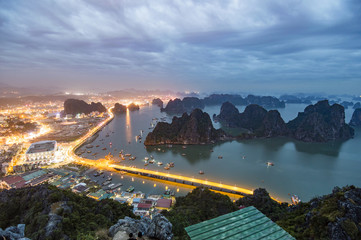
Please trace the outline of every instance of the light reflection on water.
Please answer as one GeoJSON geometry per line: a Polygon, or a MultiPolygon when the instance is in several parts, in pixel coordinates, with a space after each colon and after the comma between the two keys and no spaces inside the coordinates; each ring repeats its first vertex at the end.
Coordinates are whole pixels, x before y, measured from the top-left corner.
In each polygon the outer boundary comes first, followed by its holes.
{"type": "MultiPolygon", "coordinates": [[[[144,168],[144,157],[154,156],[155,160],[163,162],[163,166],[151,165],[147,166],[148,169],[166,171],[163,168],[166,163],[175,162],[175,167],[171,169],[171,173],[229,184],[251,189],[262,187],[266,188],[273,196],[277,196],[281,200],[289,200],[289,194],[297,194],[304,200],[308,200],[314,196],[329,193],[335,185],[341,186],[361,183],[361,178],[358,172],[361,167],[361,159],[358,148],[361,144],[361,129],[356,129],[355,138],[345,142],[323,143],[304,143],[284,138],[232,141],[210,145],[187,146],[186,150],[179,146],[174,146],[170,148],[165,146],[149,147],[145,148],[143,143],[149,131],[150,124],[153,118],[165,117],[169,123],[173,117],[160,112],[158,107],[157,106],[142,107],[140,111],[130,112],[118,116],[101,131],[98,138],[94,141],[93,145],[101,145],[91,151],[100,153],[95,157],[85,153],[84,156],[92,159],[104,157],[108,152],[100,149],[109,146],[109,142],[113,142],[112,153],[119,161],[118,153],[122,148],[125,152],[137,157],[134,161],[125,160],[120,163],[144,168]],[[135,136],[139,135],[141,130],[144,130],[142,142],[136,142],[135,136]],[[267,161],[273,162],[275,167],[267,167],[267,161]],[[204,175],[197,174],[200,170],[205,171],[204,175]],[[109,137],[105,137],[106,133],[113,132],[109,137]],[[218,159],[218,156],[223,156],[223,159],[218,159]]],[[[294,104],[280,110],[283,118],[287,121],[296,117],[298,111],[302,111],[306,105],[294,104]]],[[[164,191],[164,185],[157,183],[161,188],[153,187],[154,182],[147,180],[142,184],[143,178],[135,188],[144,192],[164,191]]],[[[210,116],[219,113],[220,106],[205,107],[210,116]]],[[[346,111],[346,119],[350,119],[351,111],[346,111]]],[[[187,188],[181,189],[180,194],[187,192],[187,188]]],[[[138,180],[134,177],[134,182],[129,182],[135,184],[138,180]]],[[[240,111],[244,111],[244,107],[239,107],[240,111]]],[[[219,123],[215,123],[215,127],[220,127],[219,123]]]]}

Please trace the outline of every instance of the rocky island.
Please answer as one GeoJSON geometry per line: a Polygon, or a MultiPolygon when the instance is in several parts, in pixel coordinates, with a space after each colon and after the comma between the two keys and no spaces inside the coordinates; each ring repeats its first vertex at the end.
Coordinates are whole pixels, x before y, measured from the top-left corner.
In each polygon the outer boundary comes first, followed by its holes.
{"type": "Polygon", "coordinates": [[[194,109],[189,116],[186,112],[180,117],[173,117],[171,124],[164,122],[158,122],[156,126],[153,131],[148,134],[144,143],[146,145],[178,144],[207,144],[224,139],[226,134],[221,130],[217,130],[213,127],[212,122],[208,114],[199,109],[194,109]]]}
{"type": "Polygon", "coordinates": [[[130,111],[138,111],[140,109],[139,105],[135,104],[136,103],[132,103],[127,106],[127,107],[129,110],[130,111]]]}
{"type": "Polygon", "coordinates": [[[205,105],[217,105],[222,104],[226,102],[229,102],[236,105],[240,105],[245,106],[251,104],[256,104],[262,106],[266,108],[284,108],[285,106],[285,102],[279,100],[278,98],[270,96],[262,96],[248,95],[247,97],[243,98],[242,96],[235,94],[213,94],[203,99],[205,105]]]}
{"type": "Polygon", "coordinates": [[[156,105],[161,108],[163,108],[163,102],[160,98],[156,98],[152,100],[152,105],[156,105]]]}
{"type": "Polygon", "coordinates": [[[356,108],[352,116],[351,120],[349,124],[350,126],[359,127],[361,126],[361,108],[357,108],[357,110],[356,108]]]}
{"type": "Polygon", "coordinates": [[[285,123],[277,110],[273,110],[267,111],[262,107],[258,105],[254,104],[248,105],[243,113],[239,113],[238,109],[230,102],[225,102],[227,103],[222,104],[221,110],[218,116],[213,115],[214,119],[220,121],[224,125],[230,127],[243,129],[242,137],[249,138],[264,137],[285,136],[289,136],[289,131],[285,123]]]}
{"type": "Polygon", "coordinates": [[[344,107],[338,104],[329,105],[328,100],[318,101],[315,105],[310,105],[305,108],[304,112],[300,112],[296,118],[287,123],[287,127],[290,129],[293,138],[303,141],[308,142],[325,142],[333,140],[346,140],[352,138],[354,135],[354,131],[349,125],[345,123],[345,116],[344,107]]]}
{"type": "Polygon", "coordinates": [[[202,100],[196,97],[186,97],[181,100],[177,98],[169,101],[165,108],[161,108],[161,111],[170,114],[182,114],[186,112],[190,112],[197,108],[199,109],[203,109],[204,108],[204,104],[202,100]]]}
{"type": "Polygon", "coordinates": [[[113,113],[116,114],[121,114],[126,112],[127,107],[124,105],[117,103],[115,103],[114,108],[112,110],[113,113]]]}
{"type": "Polygon", "coordinates": [[[286,136],[294,138],[301,141],[310,142],[325,142],[335,140],[346,140],[353,137],[354,131],[349,125],[345,123],[345,118],[344,107],[338,104],[334,104],[330,106],[327,100],[323,100],[314,105],[310,105],[294,119],[286,124],[277,110],[272,110],[268,111],[260,106],[254,104],[247,106],[243,113],[239,113],[238,109],[231,103],[227,102],[222,105],[219,116],[213,115],[214,119],[220,121],[223,126],[245,130],[243,134],[241,134],[240,138],[274,137],[279,136],[286,136]]]}
{"type": "Polygon", "coordinates": [[[91,102],[91,104],[89,104],[82,100],[74,99],[67,99],[64,103],[64,114],[70,114],[75,115],[80,113],[89,114],[89,113],[97,111],[98,112],[105,112],[108,110],[99,102],[97,103],[91,102]]]}

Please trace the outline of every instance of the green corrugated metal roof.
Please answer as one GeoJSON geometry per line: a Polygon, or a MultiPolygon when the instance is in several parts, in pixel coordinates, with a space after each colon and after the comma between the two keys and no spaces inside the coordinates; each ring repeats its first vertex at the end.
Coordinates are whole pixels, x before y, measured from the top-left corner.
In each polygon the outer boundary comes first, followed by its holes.
{"type": "Polygon", "coordinates": [[[248,239],[246,240],[255,239],[295,239],[289,234],[275,223],[268,218],[255,208],[251,206],[228,214],[187,227],[185,229],[191,240],[201,240],[205,239],[209,240],[234,239],[248,239]]]}
{"type": "Polygon", "coordinates": [[[34,172],[23,177],[24,180],[27,181],[28,181],[41,176],[47,173],[43,170],[39,170],[39,171],[34,172]]]}

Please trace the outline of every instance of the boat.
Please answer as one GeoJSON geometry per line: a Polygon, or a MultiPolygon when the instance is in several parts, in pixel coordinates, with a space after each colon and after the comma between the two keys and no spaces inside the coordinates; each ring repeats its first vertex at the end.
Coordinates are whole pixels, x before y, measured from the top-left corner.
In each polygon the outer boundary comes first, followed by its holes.
{"type": "Polygon", "coordinates": [[[155,161],[154,159],[150,160],[149,159],[149,163],[153,164],[155,161]]]}
{"type": "Polygon", "coordinates": [[[218,159],[223,159],[223,156],[218,156],[218,159]]]}
{"type": "Polygon", "coordinates": [[[169,167],[174,167],[174,162],[170,162],[172,163],[169,163],[169,167]]]}
{"type": "Polygon", "coordinates": [[[163,163],[159,161],[157,164],[160,166],[164,164],[163,163]]]}
{"type": "Polygon", "coordinates": [[[112,177],[110,176],[108,176],[107,181],[111,181],[112,179],[112,177]]]}
{"type": "Polygon", "coordinates": [[[247,156],[242,156],[242,159],[245,159],[246,157],[247,156]]]}
{"type": "Polygon", "coordinates": [[[136,158],[134,155],[133,157],[129,157],[129,160],[135,160],[136,158]]]}
{"type": "Polygon", "coordinates": [[[110,182],[112,181],[106,181],[101,185],[106,186],[112,183],[110,182]]]}
{"type": "Polygon", "coordinates": [[[97,177],[101,175],[100,174],[97,170],[93,175],[95,176],[93,177],[97,177]]]}
{"type": "Polygon", "coordinates": [[[184,153],[180,154],[183,156],[186,156],[186,154],[184,153]]]}
{"type": "Polygon", "coordinates": [[[204,173],[205,172],[201,170],[200,169],[199,174],[203,175],[204,173]]]}
{"type": "Polygon", "coordinates": [[[108,149],[105,147],[101,149],[104,151],[108,149]]]}
{"type": "Polygon", "coordinates": [[[96,147],[99,147],[99,145],[96,145],[96,147]]]}
{"type": "Polygon", "coordinates": [[[93,156],[97,155],[97,151],[96,153],[93,153],[92,156],[93,156]]]}
{"type": "Polygon", "coordinates": [[[214,152],[213,148],[212,150],[211,148],[210,152],[214,152]]]}
{"type": "Polygon", "coordinates": [[[107,134],[106,137],[109,137],[111,135],[107,134]]]}
{"type": "Polygon", "coordinates": [[[149,164],[150,163],[145,163],[144,166],[148,166],[149,164]]]}
{"type": "Polygon", "coordinates": [[[125,191],[130,193],[134,191],[134,187],[132,186],[131,186],[125,191]]]}
{"type": "Polygon", "coordinates": [[[117,183],[119,184],[115,184],[112,186],[108,185],[110,186],[107,188],[114,189],[115,189],[123,185],[122,183],[117,183]]]}
{"type": "Polygon", "coordinates": [[[93,148],[93,145],[90,145],[90,144],[85,147],[87,148],[93,148]]]}
{"type": "Polygon", "coordinates": [[[183,150],[184,149],[188,148],[186,146],[182,146],[183,150]]]}
{"type": "Polygon", "coordinates": [[[149,157],[145,157],[144,160],[148,161],[149,159],[149,157]]]}
{"type": "Polygon", "coordinates": [[[168,165],[164,167],[165,170],[169,170],[170,168],[168,165]]]}
{"type": "Polygon", "coordinates": [[[87,153],[92,153],[92,151],[87,151],[87,153]]]}
{"type": "Polygon", "coordinates": [[[296,195],[292,195],[291,198],[292,204],[296,205],[301,202],[300,198],[296,195]]]}
{"type": "Polygon", "coordinates": [[[133,154],[125,154],[125,157],[129,157],[133,154]]]}
{"type": "Polygon", "coordinates": [[[112,156],[111,152],[109,152],[108,155],[105,156],[105,159],[108,160],[112,160],[113,158],[113,154],[112,156]]]}
{"type": "Polygon", "coordinates": [[[267,166],[274,166],[274,163],[272,162],[267,162],[267,166]]]}

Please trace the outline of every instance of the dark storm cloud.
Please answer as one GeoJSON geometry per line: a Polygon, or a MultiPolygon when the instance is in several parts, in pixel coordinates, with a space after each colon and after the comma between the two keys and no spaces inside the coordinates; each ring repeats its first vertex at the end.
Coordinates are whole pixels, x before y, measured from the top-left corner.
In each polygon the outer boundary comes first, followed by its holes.
{"type": "Polygon", "coordinates": [[[44,0],[12,1],[0,0],[0,82],[19,83],[47,82],[55,85],[69,75],[80,76],[78,81],[101,76],[112,86],[147,87],[160,88],[153,83],[204,90],[233,90],[237,89],[261,91],[265,88],[271,91],[281,90],[300,91],[342,91],[356,93],[357,89],[361,89],[361,1],[328,0],[252,1],[190,1],[115,1],[80,0],[52,1],[44,0]],[[48,73],[42,76],[41,71],[48,73]]]}

